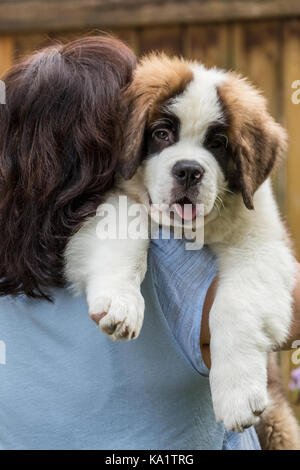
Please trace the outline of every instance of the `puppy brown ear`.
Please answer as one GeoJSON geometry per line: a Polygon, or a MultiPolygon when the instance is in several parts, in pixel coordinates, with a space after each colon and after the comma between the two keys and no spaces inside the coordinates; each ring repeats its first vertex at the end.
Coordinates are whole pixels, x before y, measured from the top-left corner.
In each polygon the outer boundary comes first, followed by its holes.
{"type": "Polygon", "coordinates": [[[274,167],[283,159],[287,146],[287,136],[283,128],[277,124],[267,111],[265,99],[261,95],[248,81],[231,72],[227,80],[218,90],[227,120],[229,128],[228,135],[232,153],[233,167],[229,179],[229,184],[233,189],[241,192],[245,205],[249,209],[254,209],[253,198],[256,191],[269,175],[274,167]]]}
{"type": "Polygon", "coordinates": [[[253,198],[256,191],[269,175],[276,164],[282,160],[286,150],[286,134],[279,124],[275,123],[271,117],[267,113],[261,121],[256,120],[251,123],[245,123],[238,135],[236,136],[239,142],[235,150],[233,148],[233,158],[236,165],[235,184],[242,194],[245,205],[249,209],[254,209],[253,198]]]}
{"type": "Polygon", "coordinates": [[[143,144],[146,126],[154,119],[159,108],[178,93],[182,92],[194,76],[189,63],[177,57],[170,58],[164,54],[154,54],[149,55],[142,59],[135,72],[133,80],[129,87],[124,91],[124,97],[123,104],[125,111],[123,120],[123,132],[120,140],[123,142],[119,155],[119,170],[122,176],[126,179],[130,179],[137,169],[142,159],[145,149],[143,144]]]}

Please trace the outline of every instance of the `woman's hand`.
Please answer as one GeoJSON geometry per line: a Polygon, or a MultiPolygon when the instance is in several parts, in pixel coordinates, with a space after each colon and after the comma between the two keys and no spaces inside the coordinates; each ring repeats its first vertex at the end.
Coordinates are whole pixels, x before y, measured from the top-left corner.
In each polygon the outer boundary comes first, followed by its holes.
{"type": "MultiPolygon", "coordinates": [[[[209,315],[215,297],[217,286],[217,278],[215,278],[208,290],[204,304],[203,310],[201,330],[200,339],[200,346],[203,359],[207,367],[211,368],[210,347],[209,315]]],[[[300,264],[298,264],[298,270],[296,279],[296,286],[294,292],[294,318],[291,327],[290,335],[287,342],[281,349],[283,350],[287,350],[291,349],[293,342],[300,339],[300,264]]]]}

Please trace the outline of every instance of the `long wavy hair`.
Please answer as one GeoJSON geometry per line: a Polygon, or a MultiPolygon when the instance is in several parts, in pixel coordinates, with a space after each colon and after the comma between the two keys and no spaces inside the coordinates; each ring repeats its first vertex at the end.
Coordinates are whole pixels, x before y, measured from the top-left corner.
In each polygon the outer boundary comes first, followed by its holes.
{"type": "Polygon", "coordinates": [[[64,250],[69,237],[77,230],[85,219],[94,214],[106,191],[112,187],[118,159],[118,141],[120,137],[120,125],[121,89],[129,83],[136,63],[135,54],[123,43],[114,38],[98,36],[81,39],[65,45],[56,45],[37,52],[15,65],[3,79],[6,85],[6,105],[0,105],[0,295],[25,293],[27,296],[50,299],[47,288],[64,285],[64,250]]]}

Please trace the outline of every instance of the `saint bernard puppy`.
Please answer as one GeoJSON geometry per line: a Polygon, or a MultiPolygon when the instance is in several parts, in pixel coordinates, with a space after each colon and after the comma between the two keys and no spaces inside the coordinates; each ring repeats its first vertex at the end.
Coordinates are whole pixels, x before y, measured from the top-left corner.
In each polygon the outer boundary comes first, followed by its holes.
{"type": "MultiPolygon", "coordinates": [[[[292,317],[292,301],[296,264],[273,196],[269,177],[272,170],[283,158],[287,148],[287,138],[285,132],[268,113],[264,98],[248,81],[234,73],[216,69],[208,69],[200,64],[162,55],[152,54],[142,60],[135,72],[134,79],[124,94],[124,143],[120,149],[121,164],[118,188],[108,195],[106,202],[118,207],[120,194],[127,195],[129,204],[142,203],[152,218],[158,220],[164,211],[172,207],[183,224],[188,220],[194,220],[197,229],[197,212],[200,204],[204,213],[204,242],[218,255],[219,275],[217,294],[210,314],[211,348],[212,365],[209,378],[216,419],[224,423],[227,429],[240,431],[256,423],[268,404],[267,381],[267,354],[286,341],[292,317]]],[[[114,340],[130,339],[138,337],[143,322],[144,302],[139,288],[146,271],[148,241],[141,239],[99,240],[96,231],[99,216],[88,220],[71,239],[66,250],[66,275],[77,290],[86,292],[91,316],[98,319],[100,329],[114,340]]]]}

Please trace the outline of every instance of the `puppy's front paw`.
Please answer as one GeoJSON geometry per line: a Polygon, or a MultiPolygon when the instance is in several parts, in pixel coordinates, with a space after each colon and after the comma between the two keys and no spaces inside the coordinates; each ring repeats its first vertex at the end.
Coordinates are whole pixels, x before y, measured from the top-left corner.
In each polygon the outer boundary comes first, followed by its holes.
{"type": "Polygon", "coordinates": [[[211,385],[213,405],[217,421],[222,422],[228,431],[242,432],[249,427],[256,424],[259,420],[259,416],[264,412],[268,402],[267,391],[266,386],[254,380],[251,384],[251,378],[240,377],[236,382],[233,375],[227,378],[223,383],[223,387],[219,380],[215,381],[211,377],[211,385]]]}
{"type": "Polygon", "coordinates": [[[225,399],[225,397],[220,400],[214,400],[214,407],[217,421],[221,421],[228,431],[242,432],[249,427],[258,423],[259,417],[263,412],[267,405],[267,398],[266,394],[255,391],[249,390],[246,392],[232,393],[230,398],[225,399]]]}
{"type": "Polygon", "coordinates": [[[129,291],[124,293],[120,292],[112,292],[98,296],[89,307],[90,315],[94,320],[96,319],[100,329],[114,341],[121,340],[128,340],[136,338],[139,334],[142,326],[144,314],[144,300],[140,292],[136,288],[133,292],[129,291]]]}

